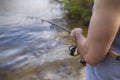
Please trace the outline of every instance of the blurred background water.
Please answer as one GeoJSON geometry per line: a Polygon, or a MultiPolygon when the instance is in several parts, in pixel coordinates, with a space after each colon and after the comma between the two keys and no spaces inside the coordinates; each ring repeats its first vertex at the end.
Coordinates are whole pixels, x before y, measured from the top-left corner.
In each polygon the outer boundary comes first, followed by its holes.
{"type": "Polygon", "coordinates": [[[69,37],[69,34],[66,32],[56,28],[52,30],[50,30],[50,24],[49,24],[45,22],[42,23],[41,21],[35,19],[31,19],[27,17],[30,16],[44,19],[52,21],[61,25],[65,26],[67,23],[64,18],[65,16],[64,11],[62,10],[64,5],[60,4],[53,0],[0,0],[0,80],[84,80],[84,69],[81,69],[81,68],[78,61],[79,57],[73,57],[69,56],[68,47],[73,43],[69,37]]]}

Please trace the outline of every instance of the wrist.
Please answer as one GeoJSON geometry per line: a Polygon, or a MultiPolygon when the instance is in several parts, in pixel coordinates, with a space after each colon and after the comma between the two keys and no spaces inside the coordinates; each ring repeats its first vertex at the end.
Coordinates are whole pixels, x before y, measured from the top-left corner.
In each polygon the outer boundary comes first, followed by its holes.
{"type": "Polygon", "coordinates": [[[85,38],[81,32],[76,32],[76,34],[75,38],[77,45],[79,43],[83,43],[83,41],[85,38]]]}
{"type": "Polygon", "coordinates": [[[85,54],[87,50],[86,49],[87,45],[86,47],[86,38],[82,35],[76,39],[76,43],[77,45],[78,51],[81,55],[83,57],[85,56],[84,52],[85,54]]]}

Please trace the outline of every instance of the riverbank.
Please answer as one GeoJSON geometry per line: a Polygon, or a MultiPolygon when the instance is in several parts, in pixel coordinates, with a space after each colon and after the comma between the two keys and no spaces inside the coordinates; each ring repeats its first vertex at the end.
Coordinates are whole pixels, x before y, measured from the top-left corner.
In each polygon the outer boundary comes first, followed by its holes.
{"type": "MultiPolygon", "coordinates": [[[[77,57],[70,57],[72,58],[68,58],[63,60],[59,60],[51,62],[48,62],[42,65],[35,64],[33,65],[25,66],[21,68],[14,70],[5,70],[2,72],[0,72],[0,76],[1,74],[2,76],[0,79],[5,80],[10,80],[8,79],[15,80],[85,80],[85,67],[81,67],[78,61],[79,58],[77,57]]],[[[40,60],[38,59],[37,59],[38,61],[40,60]]]]}

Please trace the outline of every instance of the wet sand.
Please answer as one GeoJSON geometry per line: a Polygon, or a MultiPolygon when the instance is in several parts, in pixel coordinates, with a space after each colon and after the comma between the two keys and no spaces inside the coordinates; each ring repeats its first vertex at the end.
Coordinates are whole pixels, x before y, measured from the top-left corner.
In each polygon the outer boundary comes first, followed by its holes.
{"type": "Polygon", "coordinates": [[[80,65],[78,61],[78,60],[77,56],[76,58],[70,58],[68,59],[55,61],[46,63],[42,65],[37,65],[26,67],[21,68],[17,70],[11,71],[8,72],[8,75],[6,75],[6,79],[4,80],[10,80],[8,79],[15,80],[85,80],[85,67],[80,67],[80,65]]]}

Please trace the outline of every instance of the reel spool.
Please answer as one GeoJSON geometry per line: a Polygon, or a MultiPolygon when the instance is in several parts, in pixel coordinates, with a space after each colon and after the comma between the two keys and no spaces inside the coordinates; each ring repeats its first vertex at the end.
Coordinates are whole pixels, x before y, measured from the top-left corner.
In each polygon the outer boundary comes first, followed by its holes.
{"type": "Polygon", "coordinates": [[[69,47],[70,55],[73,56],[78,56],[79,54],[77,50],[77,46],[73,46],[73,45],[69,47]]]}

